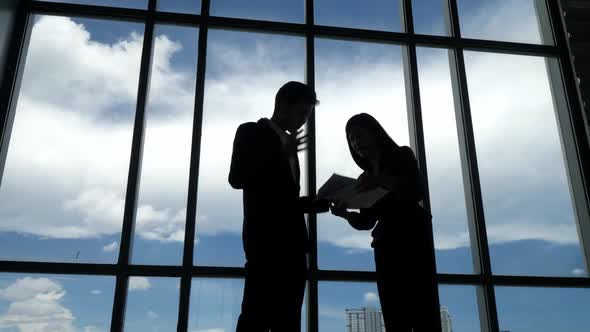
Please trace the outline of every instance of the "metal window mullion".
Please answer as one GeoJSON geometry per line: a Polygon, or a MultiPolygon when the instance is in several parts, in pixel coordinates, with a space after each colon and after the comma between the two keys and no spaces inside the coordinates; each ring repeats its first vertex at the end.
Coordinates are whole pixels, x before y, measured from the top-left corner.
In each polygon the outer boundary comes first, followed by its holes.
{"type": "Polygon", "coordinates": [[[14,120],[18,98],[20,91],[31,34],[32,26],[32,15],[30,12],[30,0],[22,0],[17,8],[16,16],[13,24],[11,38],[8,47],[8,52],[4,63],[0,64],[5,66],[3,78],[0,87],[0,186],[2,182],[14,120]]]}
{"type": "MultiPolygon", "coordinates": [[[[407,110],[408,114],[408,122],[411,145],[415,152],[418,163],[423,177],[425,194],[422,203],[423,207],[430,212],[431,210],[428,183],[426,155],[420,91],[416,44],[412,39],[402,52],[404,69],[407,110]]],[[[414,26],[411,0],[403,0],[402,10],[404,27],[406,32],[414,35],[414,26]]],[[[434,308],[425,308],[425,314],[428,315],[438,313],[440,305],[439,297],[437,292],[435,298],[434,308]]],[[[431,246],[431,251],[434,256],[434,237],[432,223],[429,226],[428,242],[431,246]]],[[[440,320],[437,320],[437,330],[441,331],[440,320]]],[[[434,273],[436,277],[436,264],[434,264],[434,273]]]]}
{"type": "Polygon", "coordinates": [[[452,56],[454,61],[452,67],[453,88],[457,106],[455,107],[460,146],[461,161],[463,172],[463,178],[471,239],[472,251],[476,271],[482,274],[484,279],[483,289],[478,289],[478,299],[480,311],[480,319],[483,331],[498,331],[498,325],[493,284],[491,282],[492,273],[485,221],[474,137],[465,70],[463,49],[457,49],[452,56]]]}
{"type": "Polygon", "coordinates": [[[458,9],[456,0],[445,0],[444,3],[444,9],[445,11],[444,16],[445,22],[446,32],[449,36],[460,39],[462,35],[460,27],[458,9]]]}
{"type": "Polygon", "coordinates": [[[412,35],[415,33],[413,17],[412,0],[398,0],[399,2],[401,27],[402,31],[410,35],[412,35]]]}
{"type": "Polygon", "coordinates": [[[80,18],[84,17],[91,18],[96,18],[120,20],[128,20],[140,22],[145,22],[150,15],[149,10],[120,7],[115,7],[95,5],[71,3],[62,2],[42,1],[32,0],[32,11],[36,13],[63,16],[74,16],[80,18]]]}
{"type": "Polygon", "coordinates": [[[183,332],[188,330],[189,322],[190,297],[193,274],[193,267],[195,247],[197,206],[198,194],[198,185],[200,164],[202,126],[204,103],[204,97],[205,83],[208,28],[207,19],[209,15],[210,4],[210,0],[202,0],[201,7],[201,14],[205,19],[199,27],[197,68],[194,111],[193,120],[193,128],[191,148],[191,156],[188,187],[187,210],[185,232],[183,262],[183,273],[181,281],[179,301],[179,313],[177,327],[177,331],[183,332]]]}
{"type": "MultiPolygon", "coordinates": [[[[430,201],[428,189],[428,181],[426,159],[425,144],[422,113],[418,70],[417,65],[417,48],[415,42],[410,42],[405,48],[404,52],[402,52],[404,69],[406,96],[406,100],[408,116],[410,139],[410,143],[416,154],[417,160],[424,177],[426,194],[422,205],[430,212],[430,201]]],[[[410,33],[414,32],[411,3],[411,0],[404,0],[405,4],[404,9],[404,15],[405,29],[410,33]]]]}
{"type": "MultiPolygon", "coordinates": [[[[451,71],[452,86],[455,104],[455,111],[459,141],[464,188],[472,250],[475,271],[481,274],[484,282],[481,288],[477,287],[477,296],[481,328],[482,332],[497,332],[499,329],[494,286],[492,282],[492,271],[488,243],[478,166],[471,112],[464,57],[464,50],[461,46],[449,52],[449,60],[451,71]]],[[[447,0],[446,31],[452,36],[461,40],[461,33],[457,3],[457,0],[447,0]]]]}
{"type": "MultiPolygon", "coordinates": [[[[118,264],[73,263],[8,261],[0,261],[0,273],[71,275],[91,275],[116,276],[119,270],[118,264]]],[[[495,275],[491,278],[494,285],[521,287],[541,287],[590,289],[590,279],[583,277],[550,277],[495,275]]],[[[329,282],[369,282],[373,283],[377,281],[376,271],[352,271],[322,270],[317,272],[317,280],[329,282]]],[[[128,274],[135,276],[180,278],[185,272],[181,266],[139,265],[130,265],[127,269],[128,274]]],[[[191,277],[206,278],[237,279],[244,278],[245,272],[244,268],[230,267],[201,266],[192,268],[191,277]]],[[[437,274],[438,283],[457,285],[482,285],[485,281],[482,275],[471,274],[437,274]]]]}
{"type": "Polygon", "coordinates": [[[493,286],[490,281],[492,273],[485,221],[477,160],[475,143],[465,69],[463,49],[456,49],[450,52],[451,73],[457,126],[458,131],[463,179],[472,250],[475,271],[480,273],[484,276],[483,294],[478,293],[480,312],[480,320],[482,324],[482,332],[498,332],[498,325],[493,286]]]}
{"type": "MultiPolygon", "coordinates": [[[[590,167],[586,130],[577,111],[575,79],[567,50],[563,26],[555,25],[558,47],[465,39],[461,39],[456,4],[456,0],[449,0],[449,23],[452,27],[454,37],[445,39],[434,36],[410,36],[402,34],[376,32],[353,29],[315,26],[313,20],[313,0],[306,0],[306,22],[303,27],[293,24],[271,22],[260,25],[258,21],[215,18],[215,26],[224,27],[236,26],[274,32],[305,34],[307,50],[306,80],[314,87],[314,36],[339,37],[347,36],[352,39],[403,43],[413,41],[409,47],[415,52],[415,41],[425,46],[433,45],[456,47],[453,83],[459,83],[459,89],[455,89],[459,96],[461,105],[457,110],[457,121],[464,124],[459,126],[464,174],[470,180],[465,182],[467,195],[473,203],[468,205],[474,214],[469,223],[475,225],[479,260],[483,274],[474,276],[484,284],[488,325],[493,330],[498,328],[493,289],[494,284],[511,285],[573,285],[577,287],[590,287],[578,278],[520,278],[492,276],[482,205],[467,88],[463,50],[467,48],[471,50],[501,51],[507,53],[523,53],[542,56],[552,54],[559,57],[570,110],[578,157],[583,175],[583,185],[587,194],[590,187],[587,174],[583,173],[590,167]],[[467,129],[471,135],[462,136],[467,129]]],[[[45,265],[41,263],[3,264],[0,270],[9,272],[18,270],[45,273],[111,274],[116,272],[117,282],[111,331],[120,331],[123,325],[128,275],[133,272],[148,275],[165,275],[177,273],[171,270],[157,272],[149,266],[134,268],[128,266],[130,256],[140,172],[145,110],[149,85],[149,76],[153,43],[153,28],[159,14],[155,13],[155,0],[150,0],[148,11],[119,8],[107,8],[91,6],[32,1],[32,10],[65,15],[75,15],[78,11],[93,16],[97,13],[107,18],[146,21],[137,107],[125,208],[119,264],[103,266],[45,265]]],[[[17,68],[23,67],[31,25],[28,21],[32,11],[28,9],[20,14],[11,43],[11,48],[20,50],[9,54],[7,70],[2,86],[0,104],[2,113],[2,166],[5,160],[11,124],[23,70],[17,68]]],[[[194,246],[194,225],[196,218],[197,183],[199,155],[202,118],[203,84],[197,84],[189,182],[187,221],[185,239],[193,234],[190,246],[194,246]]],[[[308,305],[309,331],[316,332],[318,328],[318,280],[344,279],[356,280],[373,277],[338,271],[323,278],[318,274],[317,259],[317,220],[315,214],[309,218],[313,248],[310,254],[310,285],[308,289],[308,305]]],[[[193,250],[189,250],[185,241],[182,272],[179,324],[187,318],[191,276],[204,276],[217,275],[242,277],[242,269],[211,268],[197,269],[192,266],[193,250]],[[186,268],[188,260],[191,266],[190,270],[186,268]]],[[[310,194],[314,194],[316,189],[315,117],[308,122],[310,140],[308,170],[308,186],[310,194]]],[[[206,52],[206,32],[199,31],[199,62],[197,70],[197,83],[200,76],[204,82],[204,58],[200,51],[206,52]]],[[[189,22],[193,17],[201,22],[201,15],[165,13],[165,22],[189,22]]],[[[558,3],[548,1],[554,23],[560,15],[558,3]]],[[[446,281],[460,283],[465,277],[450,275],[439,275],[446,281]]],[[[207,26],[209,0],[204,0],[207,8],[206,15],[200,27],[207,26]]],[[[420,151],[418,142],[412,142],[415,149],[420,151]]],[[[416,81],[419,76],[410,74],[416,81]]],[[[411,99],[419,99],[419,93],[411,99]]],[[[589,241],[583,241],[586,249],[589,241]]],[[[422,158],[417,150],[417,159],[422,158]]],[[[414,130],[413,137],[418,136],[414,130]]]]}
{"type": "Polygon", "coordinates": [[[547,13],[553,30],[541,29],[543,41],[554,41],[560,51],[559,57],[546,59],[547,72],[558,125],[570,190],[573,201],[577,229],[586,270],[590,270],[590,143],[585,118],[579,87],[576,83],[577,78],[574,71],[567,38],[561,7],[557,2],[548,1],[546,9],[542,4],[536,5],[540,10],[548,9],[547,13]],[[552,37],[548,34],[552,32],[552,37]]]}
{"type": "MultiPolygon", "coordinates": [[[[141,172],[141,168],[145,126],[145,116],[149,93],[151,67],[154,43],[154,22],[153,18],[148,18],[145,25],[139,80],[138,93],[135,117],[130,161],[122,229],[118,262],[117,267],[118,271],[117,275],[111,324],[111,332],[123,331],[127,291],[129,278],[128,267],[132,253],[132,246],[141,172]]],[[[149,0],[149,11],[155,11],[155,0],[149,0]]]]}
{"type": "MultiPolygon", "coordinates": [[[[308,228],[310,247],[308,258],[309,269],[307,291],[307,332],[319,332],[319,296],[318,273],[317,215],[311,212],[308,216],[308,228]]],[[[306,52],[306,58],[305,77],[306,83],[315,90],[315,49],[314,18],[314,0],[305,0],[306,52]]],[[[317,187],[316,178],[316,111],[314,110],[307,123],[308,138],[307,159],[307,183],[308,195],[315,196],[317,187]]]]}
{"type": "MultiPolygon", "coordinates": [[[[208,16],[207,20],[210,27],[225,29],[233,29],[249,31],[296,35],[303,36],[311,29],[315,37],[321,37],[369,42],[396,44],[404,44],[413,39],[417,44],[434,47],[462,47],[466,49],[511,54],[522,54],[540,56],[558,55],[559,51],[555,46],[488,40],[463,38],[417,34],[404,33],[341,27],[314,25],[310,28],[305,24],[269,21],[226,17],[208,16]]],[[[48,2],[44,1],[32,1],[32,12],[46,14],[133,21],[144,22],[148,16],[153,16],[158,23],[188,26],[200,26],[204,18],[200,15],[181,13],[157,12],[153,13],[140,9],[48,2]]],[[[447,18],[447,24],[451,21],[447,18]]]]}

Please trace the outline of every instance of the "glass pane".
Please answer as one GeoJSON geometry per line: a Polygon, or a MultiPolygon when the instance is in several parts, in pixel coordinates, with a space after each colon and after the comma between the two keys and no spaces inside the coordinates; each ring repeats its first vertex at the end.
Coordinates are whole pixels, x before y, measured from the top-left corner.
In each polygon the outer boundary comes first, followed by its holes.
{"type": "Polygon", "coordinates": [[[441,308],[441,316],[442,332],[473,332],[480,331],[480,324],[478,307],[476,293],[476,287],[472,286],[455,286],[441,285],[439,288],[439,296],[441,308]]]}
{"type": "Polygon", "coordinates": [[[413,0],[412,5],[414,28],[415,32],[419,34],[440,35],[444,36],[448,35],[446,25],[448,14],[447,6],[443,0],[413,0]]]}
{"type": "Polygon", "coordinates": [[[350,0],[314,0],[315,19],[315,23],[321,25],[337,26],[342,27],[400,32],[402,28],[400,18],[399,1],[395,0],[366,0],[362,1],[350,0]]]}
{"type": "Polygon", "coordinates": [[[170,12],[182,13],[195,14],[199,14],[201,11],[201,0],[158,0],[157,3],[157,10],[161,11],[170,12]]]}
{"type": "MultiPolygon", "coordinates": [[[[345,125],[349,118],[358,113],[364,112],[373,115],[382,125],[396,142],[401,145],[408,145],[409,139],[403,73],[401,59],[401,47],[395,46],[319,39],[316,43],[316,87],[321,103],[316,109],[317,157],[317,179],[318,189],[334,173],[356,178],[363,172],[354,162],[349,151],[345,133],[345,125]]],[[[371,241],[370,232],[354,230],[347,222],[330,214],[318,214],[318,262],[321,269],[352,270],[375,270],[373,255],[370,245],[371,241]]]]}
{"type": "Polygon", "coordinates": [[[241,306],[243,293],[244,281],[240,279],[206,279],[193,279],[191,289],[191,298],[189,322],[189,331],[235,331],[237,323],[241,310],[241,306]]]}
{"type": "Polygon", "coordinates": [[[198,31],[196,29],[170,26],[156,26],[154,51],[149,98],[146,113],[146,120],[141,179],[136,220],[133,261],[140,264],[181,264],[182,260],[189,170],[193,120],[196,73],[198,31]]]}
{"type": "Polygon", "coordinates": [[[171,331],[176,330],[178,315],[179,293],[180,283],[178,279],[168,278],[129,277],[128,295],[125,313],[125,331],[131,332],[136,331],[171,331]]]}
{"type": "Polygon", "coordinates": [[[580,332],[587,331],[590,324],[590,317],[587,310],[590,305],[590,290],[586,289],[533,288],[507,287],[496,287],[495,291],[500,330],[504,331],[527,332],[544,332],[563,331],[580,332]]]}
{"type": "Polygon", "coordinates": [[[493,271],[497,274],[542,275],[567,276],[581,270],[586,274],[579,243],[553,102],[544,58],[536,57],[466,52],[465,57],[482,192],[493,271]]]}
{"type": "Polygon", "coordinates": [[[114,262],[117,256],[122,222],[136,103],[143,29],[141,25],[120,22],[88,20],[51,16],[42,16],[35,19],[3,177],[0,192],[0,241],[3,245],[0,255],[0,259],[81,262],[114,262]]]}
{"type": "Polygon", "coordinates": [[[448,49],[417,48],[417,53],[422,111],[430,194],[437,262],[437,272],[442,273],[473,273],[473,264],[468,225],[456,123],[452,86],[450,73],[448,49]]]}
{"type": "Polygon", "coordinates": [[[77,276],[5,274],[0,274],[0,330],[5,331],[109,331],[110,327],[115,283],[114,277],[77,276]]]}
{"type": "Polygon", "coordinates": [[[385,331],[376,284],[371,283],[321,282],[319,286],[318,294],[319,298],[319,331],[351,331],[355,332],[376,331],[385,331]]]}
{"type": "MultiPolygon", "coordinates": [[[[70,3],[88,5],[102,6],[121,7],[139,9],[147,9],[147,0],[123,0],[125,1],[119,0],[47,0],[51,2],[70,3]]],[[[167,1],[169,0],[162,0],[167,1]]]]}
{"type": "Polygon", "coordinates": [[[244,264],[244,257],[241,237],[243,218],[242,191],[232,189],[227,181],[236,129],[241,123],[255,121],[263,117],[272,117],[275,94],[282,85],[290,80],[304,81],[304,38],[214,30],[209,33],[209,40],[201,149],[199,191],[197,209],[197,237],[195,260],[199,265],[222,266],[240,266],[244,264]]]}
{"type": "Polygon", "coordinates": [[[543,36],[540,31],[540,26],[547,27],[551,26],[546,14],[545,0],[506,0],[502,1],[488,0],[457,0],[462,37],[525,43],[542,44],[544,43],[551,44],[551,40],[544,40],[549,36],[543,36]]]}
{"type": "Polygon", "coordinates": [[[271,21],[277,21],[299,23],[303,23],[304,19],[304,1],[298,0],[283,0],[279,1],[273,0],[250,0],[246,1],[240,0],[211,0],[211,7],[210,11],[212,16],[220,16],[271,21]]]}

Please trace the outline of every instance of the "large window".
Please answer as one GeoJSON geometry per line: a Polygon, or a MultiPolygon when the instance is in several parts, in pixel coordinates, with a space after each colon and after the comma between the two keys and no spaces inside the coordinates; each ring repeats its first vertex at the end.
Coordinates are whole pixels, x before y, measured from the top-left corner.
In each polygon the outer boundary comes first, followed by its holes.
{"type": "MultiPolygon", "coordinates": [[[[275,91],[288,80],[306,81],[314,86],[321,102],[305,128],[312,145],[300,154],[302,192],[312,194],[334,173],[355,177],[361,173],[347,149],[344,129],[346,121],[357,112],[374,115],[398,144],[411,146],[427,179],[428,197],[421,203],[432,212],[443,332],[531,331],[587,330],[590,324],[584,310],[589,305],[590,221],[588,144],[577,120],[579,111],[561,29],[558,4],[548,0],[378,0],[364,1],[308,0],[304,1],[172,0],[27,0],[15,33],[22,37],[20,57],[9,57],[2,94],[13,97],[2,101],[0,165],[0,331],[233,331],[239,315],[243,289],[242,194],[228,185],[227,178],[235,130],[242,123],[272,116],[275,91]]],[[[306,216],[312,242],[302,331],[379,331],[382,326],[370,232],[356,231],[330,213],[306,216]]]]}

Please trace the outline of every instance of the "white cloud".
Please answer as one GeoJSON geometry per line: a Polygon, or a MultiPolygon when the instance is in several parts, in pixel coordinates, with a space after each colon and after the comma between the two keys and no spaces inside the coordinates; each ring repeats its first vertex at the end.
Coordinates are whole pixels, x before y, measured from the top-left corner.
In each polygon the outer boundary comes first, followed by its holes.
{"type": "Polygon", "coordinates": [[[153,319],[158,319],[159,317],[159,316],[156,312],[149,310],[146,314],[148,318],[153,319]]]}
{"type": "Polygon", "coordinates": [[[10,301],[22,301],[34,298],[39,298],[43,300],[57,300],[63,297],[65,293],[61,285],[47,278],[34,278],[26,277],[17,279],[16,282],[4,289],[0,289],[0,298],[10,301]]]}
{"type": "Polygon", "coordinates": [[[351,248],[365,250],[370,250],[371,238],[370,232],[361,232],[352,230],[348,223],[342,219],[328,215],[318,217],[318,240],[321,241],[328,242],[336,246],[343,248],[351,248]]]}
{"type": "Polygon", "coordinates": [[[134,291],[139,290],[139,291],[151,289],[151,284],[148,278],[144,277],[130,277],[129,282],[129,289],[130,291],[134,291]]]}
{"type": "Polygon", "coordinates": [[[85,332],[106,332],[105,330],[98,328],[94,326],[85,326],[82,331],[85,332]]]}
{"type": "Polygon", "coordinates": [[[366,304],[374,304],[379,303],[379,297],[377,293],[373,292],[366,292],[364,296],[364,300],[366,304]]]}
{"type": "MultiPolygon", "coordinates": [[[[0,231],[15,231],[53,238],[83,238],[115,234],[120,231],[133,121],[132,112],[134,108],[137,86],[137,77],[128,73],[137,73],[140,55],[141,37],[133,34],[111,45],[93,41],[84,27],[66,18],[54,17],[42,17],[35,24],[25,70],[25,83],[22,88],[11,144],[11,160],[7,166],[1,192],[0,214],[5,218],[0,231]],[[24,213],[23,197],[29,197],[37,207],[24,213]],[[41,192],[34,189],[36,183],[44,183],[47,189],[41,192]],[[43,224],[32,221],[44,219],[43,224]],[[34,136],[31,130],[39,130],[34,136]]],[[[184,202],[187,196],[179,189],[186,186],[186,181],[177,175],[188,168],[187,153],[173,153],[178,141],[190,141],[190,122],[183,116],[170,121],[151,111],[147,121],[155,122],[146,135],[146,147],[150,139],[157,142],[156,156],[167,159],[147,160],[150,152],[146,150],[141,194],[137,229],[140,236],[163,241],[180,241],[183,237],[184,202]],[[176,201],[177,206],[171,208],[168,201],[176,201]],[[162,204],[162,208],[151,204],[162,204]]],[[[163,36],[159,36],[156,45],[154,81],[150,106],[160,112],[170,111],[166,103],[174,101],[175,110],[186,109],[192,114],[192,97],[188,87],[194,85],[189,74],[171,71],[169,57],[182,48],[163,36]]]]}
{"type": "Polygon", "coordinates": [[[102,250],[105,252],[113,252],[117,250],[119,245],[117,241],[113,241],[113,242],[104,246],[103,246],[102,250]]]}
{"type": "MultiPolygon", "coordinates": [[[[461,31],[464,36],[470,38],[477,38],[490,39],[528,43],[540,43],[541,39],[539,32],[534,1],[508,0],[496,1],[481,2],[474,6],[472,10],[462,9],[459,11],[461,16],[461,31]],[[494,16],[489,14],[494,12],[494,16]]],[[[470,1],[458,1],[459,5],[462,2],[468,3],[470,1]]]]}
{"type": "Polygon", "coordinates": [[[99,295],[103,293],[101,292],[103,291],[99,290],[95,289],[97,290],[93,290],[92,289],[91,294],[95,295],[99,295]]]}
{"type": "Polygon", "coordinates": [[[54,331],[74,332],[75,328],[72,324],[75,318],[70,310],[63,305],[62,301],[66,293],[62,286],[54,281],[46,278],[34,278],[27,277],[17,279],[14,283],[3,289],[0,289],[0,298],[9,302],[7,312],[0,314],[0,329],[8,329],[17,328],[20,332],[54,331]]]}
{"type": "Polygon", "coordinates": [[[560,244],[568,244],[577,243],[577,239],[576,230],[574,225],[568,225],[558,224],[554,225],[548,224],[541,227],[535,227],[535,223],[531,223],[527,220],[516,220],[512,222],[508,221],[506,224],[492,225],[487,227],[488,238],[489,238],[491,242],[498,243],[527,239],[527,240],[542,239],[560,244]]]}
{"type": "Polygon", "coordinates": [[[586,274],[586,270],[581,268],[576,268],[571,271],[571,274],[579,277],[587,275],[586,274]]]}
{"type": "MultiPolygon", "coordinates": [[[[52,238],[84,238],[108,236],[120,232],[122,221],[142,36],[132,33],[111,44],[95,41],[85,27],[66,18],[43,17],[35,23],[0,197],[0,231],[18,232],[52,238]]],[[[577,236],[571,219],[535,211],[528,215],[514,214],[525,207],[538,205],[536,193],[544,193],[546,201],[559,201],[549,207],[562,212],[569,193],[561,191],[564,177],[546,175],[559,173],[563,168],[553,157],[560,155],[558,137],[544,135],[555,130],[555,124],[531,121],[525,116],[515,117],[508,127],[499,127],[503,117],[518,111],[528,114],[538,109],[548,115],[553,111],[541,59],[492,55],[468,55],[469,76],[487,78],[469,82],[475,118],[485,125],[478,129],[478,157],[498,156],[504,163],[480,163],[484,190],[493,185],[499,190],[486,190],[486,215],[492,243],[528,239],[540,239],[561,243],[577,243],[577,236]],[[512,141],[522,142],[522,146],[539,147],[523,153],[504,148],[512,141]],[[515,169],[514,164],[539,166],[515,169]],[[522,100],[522,95],[535,95],[533,99],[522,100]],[[494,193],[511,192],[503,197],[494,193]]],[[[275,47],[281,54],[271,52],[264,42],[257,43],[252,53],[246,55],[237,43],[224,43],[212,38],[210,44],[211,57],[225,69],[222,74],[208,76],[201,152],[204,157],[200,164],[198,234],[214,235],[226,232],[240,235],[242,222],[241,193],[228,187],[226,179],[235,128],[239,123],[270,115],[275,91],[280,84],[291,79],[303,79],[302,63],[296,63],[289,47],[275,47]]],[[[142,239],[164,242],[183,241],[193,105],[194,76],[173,67],[170,62],[184,47],[167,36],[157,36],[150,99],[136,231],[142,239]]],[[[369,51],[362,49],[348,60],[339,54],[318,68],[318,93],[322,103],[318,109],[318,163],[324,167],[317,173],[319,183],[335,170],[355,176],[360,172],[350,160],[344,141],[343,126],[349,115],[364,111],[374,113],[396,140],[403,144],[408,142],[402,68],[388,53],[362,61],[369,51]]],[[[443,191],[432,198],[437,249],[450,249],[469,245],[460,179],[451,175],[456,171],[458,154],[451,142],[456,141],[452,97],[448,90],[448,59],[431,59],[420,66],[424,112],[435,116],[424,124],[430,140],[429,156],[438,161],[436,167],[429,167],[430,185],[443,191]]],[[[346,223],[331,217],[320,217],[318,240],[343,248],[370,250],[370,233],[353,231],[346,223]]],[[[513,34],[530,33],[517,26],[506,30],[513,34]]],[[[117,242],[102,247],[104,251],[116,250],[117,242]]]]}

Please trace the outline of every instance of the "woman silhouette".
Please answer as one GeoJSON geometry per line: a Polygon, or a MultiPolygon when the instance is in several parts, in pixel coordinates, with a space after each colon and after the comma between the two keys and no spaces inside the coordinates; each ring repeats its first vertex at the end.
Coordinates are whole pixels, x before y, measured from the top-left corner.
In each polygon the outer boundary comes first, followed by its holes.
{"type": "Polygon", "coordinates": [[[385,325],[387,331],[397,331],[432,332],[441,330],[432,235],[431,215],[419,205],[424,193],[422,177],[412,150],[406,146],[398,146],[377,121],[370,115],[364,113],[353,116],[346,125],[346,134],[351,155],[358,166],[364,171],[359,178],[358,191],[366,191],[381,187],[389,192],[369,209],[362,209],[358,212],[350,212],[339,202],[333,202],[332,213],[347,220],[352,227],[358,230],[372,230],[377,279],[377,284],[385,325]]]}

